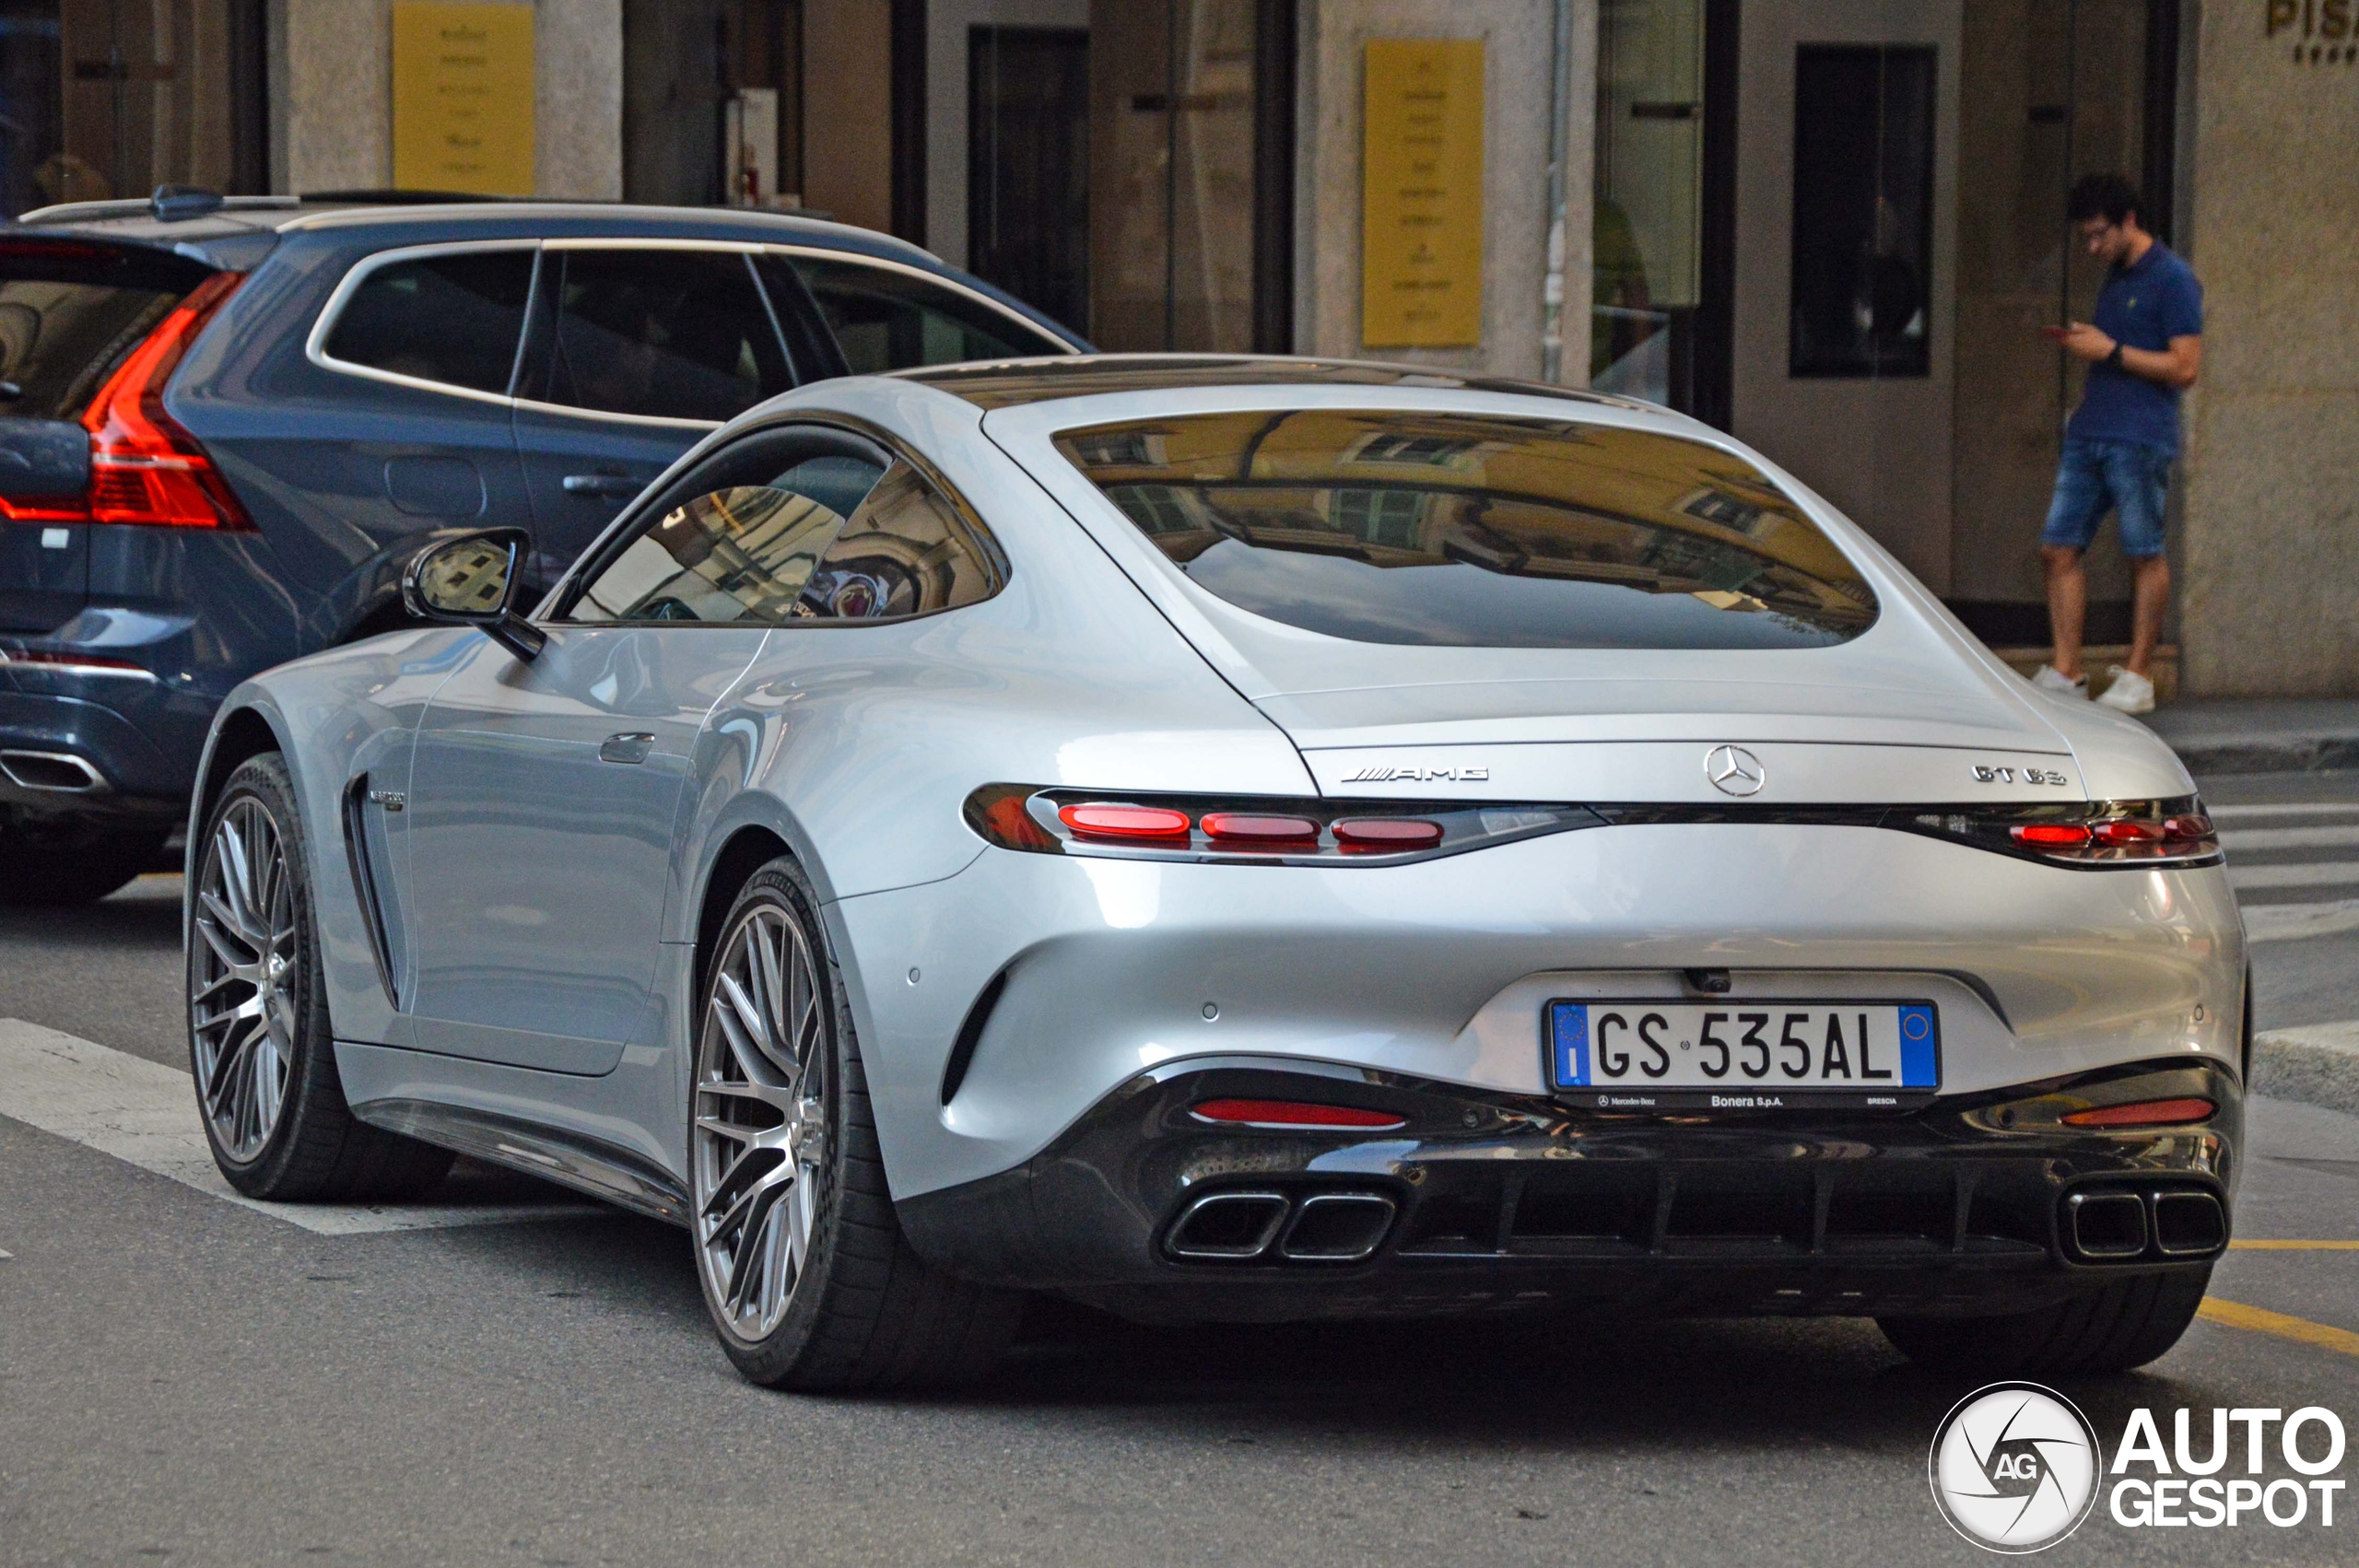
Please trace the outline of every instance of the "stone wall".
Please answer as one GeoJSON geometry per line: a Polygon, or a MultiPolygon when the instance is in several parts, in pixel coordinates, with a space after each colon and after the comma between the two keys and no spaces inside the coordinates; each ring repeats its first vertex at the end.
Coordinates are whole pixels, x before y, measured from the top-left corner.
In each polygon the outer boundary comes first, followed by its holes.
{"type": "MultiPolygon", "coordinates": [[[[391,0],[276,0],[269,18],[273,114],[273,186],[290,192],[384,187],[391,183],[391,0]]],[[[613,200],[621,196],[622,0],[537,0],[535,6],[535,185],[541,196],[613,200]]]]}
{"type": "MultiPolygon", "coordinates": [[[[1298,58],[1296,334],[1299,353],[1360,356],[1364,43],[1380,38],[1485,39],[1485,57],[1484,293],[1481,343],[1473,348],[1369,350],[1373,357],[1524,377],[1538,377],[1542,364],[1543,289],[1547,260],[1547,164],[1555,7],[1545,0],[1305,0],[1298,58]]],[[[1597,0],[1574,0],[1572,83],[1566,108],[1568,159],[1566,285],[1564,380],[1586,381],[1597,0]]]]}
{"type": "Polygon", "coordinates": [[[2282,6],[2273,36],[2268,0],[2212,0],[2202,7],[2197,64],[2193,263],[2206,288],[2205,366],[2188,404],[2184,560],[2180,609],[2184,690],[2190,696],[2359,694],[2359,176],[2352,151],[2359,123],[2359,37],[2303,39],[2302,6],[2282,6]]]}

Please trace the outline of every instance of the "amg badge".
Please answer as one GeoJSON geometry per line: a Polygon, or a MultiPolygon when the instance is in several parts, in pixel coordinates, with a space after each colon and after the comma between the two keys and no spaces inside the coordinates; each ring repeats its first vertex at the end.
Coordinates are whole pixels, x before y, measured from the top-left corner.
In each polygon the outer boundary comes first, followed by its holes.
{"type": "Polygon", "coordinates": [[[1345,776],[1342,783],[1402,781],[1430,782],[1439,781],[1464,782],[1486,781],[1489,776],[1487,766],[1433,767],[1379,766],[1360,768],[1345,776]]]}

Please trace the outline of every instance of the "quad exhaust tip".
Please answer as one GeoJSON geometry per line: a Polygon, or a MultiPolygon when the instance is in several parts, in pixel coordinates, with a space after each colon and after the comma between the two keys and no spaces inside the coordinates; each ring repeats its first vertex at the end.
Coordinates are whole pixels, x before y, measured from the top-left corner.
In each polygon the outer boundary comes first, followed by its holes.
{"type": "Polygon", "coordinates": [[[1270,1256],[1298,1263],[1356,1263],[1373,1256],[1390,1230],[1398,1207],[1391,1196],[1363,1191],[1317,1192],[1297,1198],[1276,1191],[1226,1191],[1200,1196],[1186,1206],[1168,1236],[1165,1248],[1173,1258],[1191,1261],[1243,1262],[1270,1256]]]}
{"type": "Polygon", "coordinates": [[[2224,1250],[2228,1237],[2227,1215],[2216,1194],[2201,1188],[2170,1188],[2142,1192],[2106,1189],[2072,1193],[2065,1199],[2064,1233],[2071,1252],[2085,1261],[2124,1262],[2142,1258],[2183,1258],[2211,1256],[2224,1250]]]}

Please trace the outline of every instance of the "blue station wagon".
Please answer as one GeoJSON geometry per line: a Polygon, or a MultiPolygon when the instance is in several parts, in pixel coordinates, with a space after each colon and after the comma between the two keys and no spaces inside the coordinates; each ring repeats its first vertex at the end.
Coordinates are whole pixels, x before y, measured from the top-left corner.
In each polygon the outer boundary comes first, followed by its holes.
{"type": "Polygon", "coordinates": [[[529,581],[551,583],[624,505],[709,430],[767,397],[819,378],[951,362],[1072,352],[1087,346],[1059,324],[910,245],[847,226],[782,214],[586,204],[220,196],[166,189],[151,200],[53,206],[0,229],[0,903],[64,904],[102,896],[149,866],[185,810],[208,722],[225,694],[257,670],[403,624],[399,580],[413,556],[448,532],[499,523],[530,532],[529,581]]]}

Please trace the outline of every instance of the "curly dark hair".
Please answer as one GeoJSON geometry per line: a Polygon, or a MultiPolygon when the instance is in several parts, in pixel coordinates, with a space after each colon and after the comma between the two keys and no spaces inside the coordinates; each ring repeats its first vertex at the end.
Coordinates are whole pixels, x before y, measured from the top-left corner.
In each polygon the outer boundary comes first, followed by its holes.
{"type": "Polygon", "coordinates": [[[2077,223],[2101,215],[2109,224],[2118,224],[2142,209],[2142,201],[2136,186],[2118,172],[2086,174],[2075,182],[2069,196],[2068,220],[2077,223]]]}

